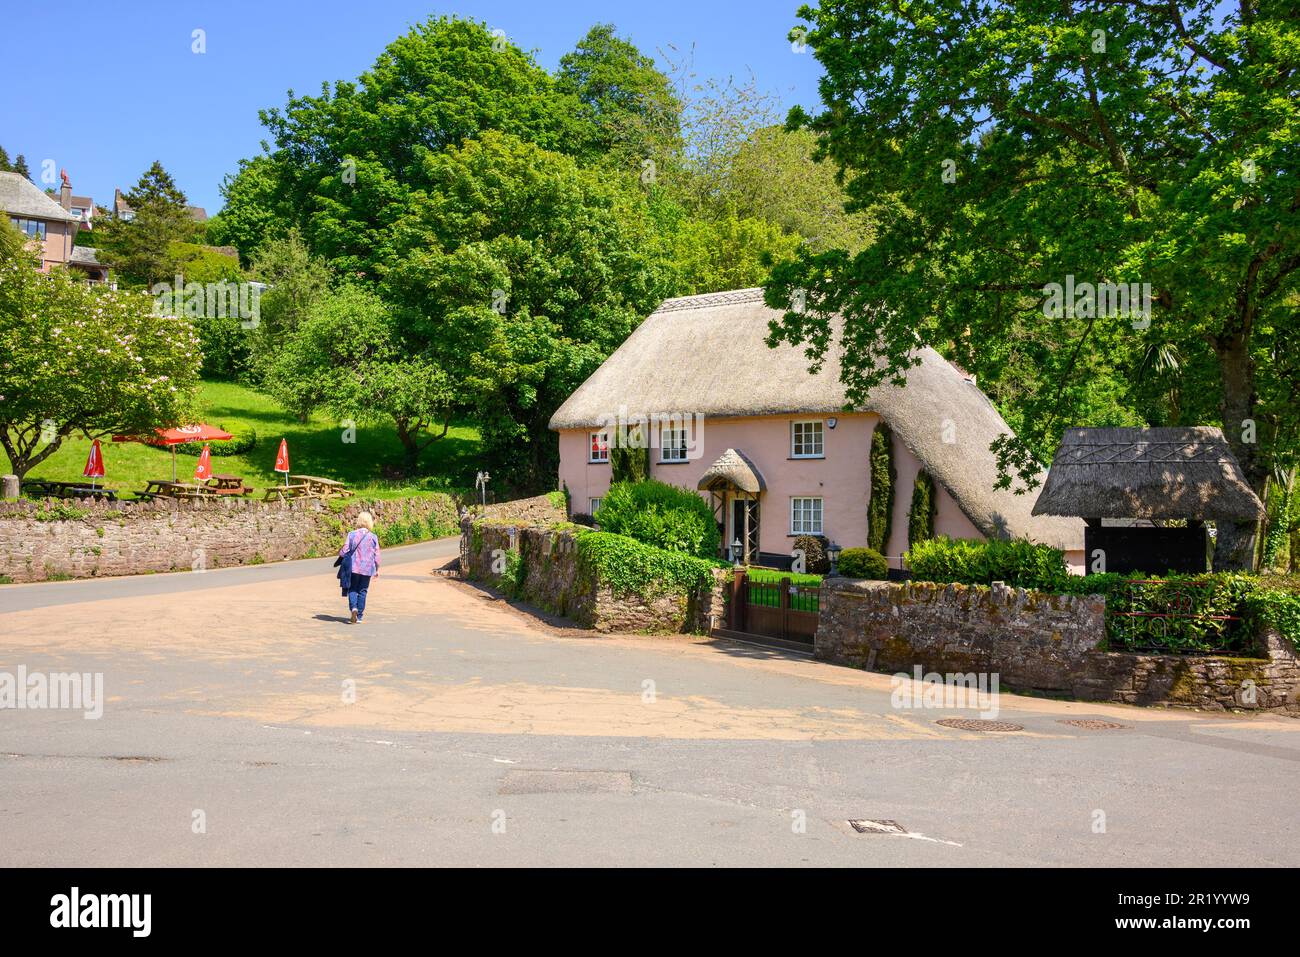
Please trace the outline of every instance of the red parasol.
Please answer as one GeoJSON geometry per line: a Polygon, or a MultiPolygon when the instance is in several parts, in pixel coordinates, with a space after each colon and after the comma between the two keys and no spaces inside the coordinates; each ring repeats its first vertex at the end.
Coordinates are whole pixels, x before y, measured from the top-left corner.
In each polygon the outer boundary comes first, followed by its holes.
{"type": "Polygon", "coordinates": [[[194,475],[195,479],[205,482],[212,477],[212,472],[210,459],[211,455],[209,445],[205,443],[198,460],[194,475]]]}
{"type": "MultiPolygon", "coordinates": [[[[83,472],[83,476],[96,478],[105,476],[105,471],[103,458],[99,439],[94,439],[83,472]]],[[[92,480],[92,489],[95,484],[92,480]]]]}
{"type": "Polygon", "coordinates": [[[155,429],[153,436],[113,435],[113,442],[133,441],[163,447],[173,447],[173,470],[172,481],[176,480],[175,446],[191,442],[225,441],[232,439],[233,435],[213,426],[205,424],[193,424],[165,429],[155,429]]]}

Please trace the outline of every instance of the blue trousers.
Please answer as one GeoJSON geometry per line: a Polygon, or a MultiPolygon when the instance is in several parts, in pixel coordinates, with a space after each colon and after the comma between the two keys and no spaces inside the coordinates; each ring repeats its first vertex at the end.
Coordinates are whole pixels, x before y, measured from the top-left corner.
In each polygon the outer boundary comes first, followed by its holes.
{"type": "Polygon", "coordinates": [[[350,579],[350,588],[348,594],[349,609],[356,611],[359,620],[363,617],[371,575],[361,575],[353,573],[350,579]]]}

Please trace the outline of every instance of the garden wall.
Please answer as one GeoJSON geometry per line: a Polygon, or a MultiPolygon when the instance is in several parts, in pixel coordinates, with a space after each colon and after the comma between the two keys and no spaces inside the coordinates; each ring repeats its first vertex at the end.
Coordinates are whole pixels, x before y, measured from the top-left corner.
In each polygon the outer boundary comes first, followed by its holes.
{"type": "Polygon", "coordinates": [[[723,616],[723,577],[715,574],[711,591],[705,596],[667,590],[654,595],[616,594],[599,575],[580,566],[576,532],[569,528],[534,527],[506,522],[465,518],[462,522],[460,566],[463,577],[485,583],[546,611],[569,618],[581,626],[605,632],[707,632],[723,616]]]}
{"type": "Polygon", "coordinates": [[[335,552],[360,510],[370,510],[382,535],[386,526],[399,533],[397,539],[428,537],[432,531],[453,534],[458,522],[458,502],[448,494],[434,494],[409,498],[362,501],[354,498],[343,505],[303,499],[282,503],[265,503],[236,498],[190,501],[155,500],[151,502],[35,501],[0,501],[0,581],[24,582],[210,568],[314,557],[335,552]]]}
{"type": "Polygon", "coordinates": [[[1105,635],[1105,600],[1100,596],[1053,595],[996,585],[991,587],[911,582],[902,584],[829,578],[823,582],[814,652],[818,659],[877,671],[910,673],[917,664],[927,671],[998,674],[1003,688],[1070,696],[1085,700],[1146,704],[1162,703],[1218,710],[1230,708],[1300,710],[1300,665],[1290,644],[1273,634],[1265,634],[1260,658],[1129,654],[1099,650],[1105,635]]]}

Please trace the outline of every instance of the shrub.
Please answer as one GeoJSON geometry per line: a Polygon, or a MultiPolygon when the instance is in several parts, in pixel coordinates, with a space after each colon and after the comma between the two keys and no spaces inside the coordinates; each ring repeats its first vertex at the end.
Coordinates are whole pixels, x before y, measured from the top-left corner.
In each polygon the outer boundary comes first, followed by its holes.
{"type": "Polygon", "coordinates": [[[571,518],[571,522],[577,525],[584,526],[593,529],[596,525],[595,519],[588,513],[574,513],[571,518]]]}
{"type": "Polygon", "coordinates": [[[880,580],[886,579],[888,575],[888,566],[886,558],[876,550],[869,548],[847,548],[842,550],[837,565],[837,571],[845,577],[854,578],[880,580]]]}
{"type": "Polygon", "coordinates": [[[824,574],[829,571],[829,561],[826,551],[827,540],[824,536],[808,535],[801,535],[795,539],[793,548],[804,553],[806,573],[817,575],[824,574]]]}
{"type": "Polygon", "coordinates": [[[1058,592],[1068,588],[1070,575],[1061,550],[1019,539],[1013,540],[991,539],[987,540],[955,539],[941,537],[912,544],[907,555],[907,562],[913,578],[920,581],[987,585],[1000,580],[1011,586],[1058,592]]]}
{"type": "Polygon", "coordinates": [[[644,442],[640,429],[635,427],[626,434],[626,443],[615,436],[609,451],[611,470],[611,479],[612,483],[627,482],[641,482],[647,480],[650,474],[650,452],[648,444],[644,442]]]}
{"type": "Polygon", "coordinates": [[[710,586],[712,571],[719,563],[689,556],[679,551],[668,551],[650,546],[625,536],[603,531],[582,532],[577,538],[578,566],[580,575],[598,575],[601,581],[608,583],[615,595],[633,595],[648,597],[668,591],[699,594],[710,586]]]}
{"type": "Polygon", "coordinates": [[[917,473],[909,512],[908,533],[909,546],[933,538],[937,508],[934,480],[926,471],[922,470],[917,473]]]}
{"type": "Polygon", "coordinates": [[[709,505],[695,492],[653,480],[633,483],[615,483],[610,487],[594,517],[603,531],[627,536],[648,545],[703,558],[714,558],[718,553],[719,535],[715,518],[709,505]]]}
{"type": "Polygon", "coordinates": [[[882,420],[876,427],[873,433],[870,455],[870,470],[871,494],[868,509],[868,545],[881,554],[886,550],[889,540],[894,500],[894,487],[896,479],[892,447],[892,432],[882,420]]]}
{"type": "MultiPolygon", "coordinates": [[[[210,454],[215,457],[226,457],[240,455],[252,450],[257,444],[258,438],[255,430],[250,429],[247,434],[224,442],[212,442],[209,446],[210,454]]],[[[174,446],[176,453],[183,455],[197,455],[201,454],[204,443],[184,443],[174,446]]],[[[170,451],[171,447],[165,447],[170,451]]]]}

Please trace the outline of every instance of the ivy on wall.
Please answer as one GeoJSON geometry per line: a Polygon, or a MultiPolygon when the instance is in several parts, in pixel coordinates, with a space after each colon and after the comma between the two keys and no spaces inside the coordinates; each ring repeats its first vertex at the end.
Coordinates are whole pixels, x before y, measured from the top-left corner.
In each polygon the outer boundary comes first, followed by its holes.
{"type": "Polygon", "coordinates": [[[909,513],[908,526],[908,546],[934,538],[937,504],[934,480],[925,470],[919,470],[916,476],[909,513]]]}
{"type": "Polygon", "coordinates": [[[609,453],[611,469],[611,484],[622,482],[639,482],[648,479],[650,474],[650,452],[647,442],[643,441],[640,429],[635,427],[628,430],[626,443],[616,442],[612,444],[609,453]]]}
{"type": "Polygon", "coordinates": [[[868,543],[871,548],[883,554],[889,541],[894,501],[896,474],[893,457],[892,430],[882,421],[876,427],[873,433],[870,456],[871,490],[868,512],[868,543]]]}

